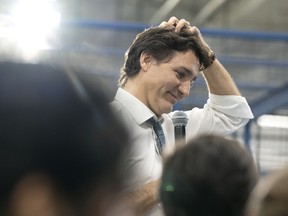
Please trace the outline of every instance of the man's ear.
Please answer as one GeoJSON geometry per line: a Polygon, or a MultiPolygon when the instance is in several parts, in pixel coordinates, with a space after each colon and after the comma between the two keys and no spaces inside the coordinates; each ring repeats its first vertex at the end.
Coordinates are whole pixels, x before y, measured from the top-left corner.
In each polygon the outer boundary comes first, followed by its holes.
{"type": "Polygon", "coordinates": [[[143,71],[147,71],[149,67],[150,66],[153,59],[153,57],[151,56],[152,55],[146,52],[142,52],[140,56],[140,65],[143,71]]]}
{"type": "Polygon", "coordinates": [[[30,174],[30,175],[23,177],[16,185],[12,193],[11,198],[9,205],[9,208],[12,216],[24,216],[37,215],[41,216],[48,215],[58,216],[60,212],[62,212],[65,205],[64,204],[61,208],[60,205],[65,203],[61,202],[62,199],[58,195],[55,189],[55,187],[50,179],[43,175],[39,174],[30,174]]]}

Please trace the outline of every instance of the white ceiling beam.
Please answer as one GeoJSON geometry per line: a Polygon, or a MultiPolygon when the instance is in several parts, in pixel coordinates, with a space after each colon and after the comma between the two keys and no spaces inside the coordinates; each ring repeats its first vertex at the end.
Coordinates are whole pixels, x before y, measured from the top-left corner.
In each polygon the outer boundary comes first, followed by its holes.
{"type": "Polygon", "coordinates": [[[265,3],[266,0],[249,0],[246,2],[236,6],[237,10],[236,8],[235,13],[233,13],[233,16],[237,17],[241,17],[250,16],[251,14],[256,12],[257,14],[257,9],[264,3],[265,3]]]}
{"type": "Polygon", "coordinates": [[[171,11],[175,8],[180,1],[181,0],[166,0],[166,1],[154,15],[150,20],[150,24],[151,22],[152,24],[162,22],[160,21],[165,20],[166,17],[169,13],[171,11]]]}
{"type": "Polygon", "coordinates": [[[210,1],[209,1],[195,17],[193,21],[193,24],[198,25],[200,25],[206,21],[218,8],[224,4],[227,0],[212,0],[210,1]]]}

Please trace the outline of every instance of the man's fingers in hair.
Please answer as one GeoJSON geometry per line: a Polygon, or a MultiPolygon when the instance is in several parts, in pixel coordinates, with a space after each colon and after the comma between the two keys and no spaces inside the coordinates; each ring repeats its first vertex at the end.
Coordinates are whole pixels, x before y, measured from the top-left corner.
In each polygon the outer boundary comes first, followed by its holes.
{"type": "Polygon", "coordinates": [[[200,35],[200,33],[199,29],[195,26],[191,26],[189,29],[195,36],[198,35],[200,35]]]}
{"type": "Polygon", "coordinates": [[[206,49],[209,49],[210,51],[210,47],[209,46],[205,41],[201,34],[200,30],[195,26],[191,26],[189,29],[194,35],[197,39],[198,37],[198,41],[202,44],[199,45],[206,47],[206,49]]]}
{"type": "Polygon", "coordinates": [[[172,27],[173,26],[174,27],[178,24],[179,20],[174,16],[172,16],[168,21],[168,25],[172,27]]]}
{"type": "Polygon", "coordinates": [[[164,28],[168,26],[168,23],[166,21],[162,21],[159,25],[159,27],[164,28]]]}
{"type": "Polygon", "coordinates": [[[190,23],[186,20],[185,19],[181,19],[177,24],[175,28],[175,32],[179,32],[182,28],[186,26],[187,27],[191,26],[190,25],[190,23]]]}

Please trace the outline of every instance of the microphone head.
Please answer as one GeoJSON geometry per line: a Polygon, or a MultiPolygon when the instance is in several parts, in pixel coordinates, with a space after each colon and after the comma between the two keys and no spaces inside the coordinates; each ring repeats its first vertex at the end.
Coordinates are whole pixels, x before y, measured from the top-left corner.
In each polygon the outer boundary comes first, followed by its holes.
{"type": "Polygon", "coordinates": [[[172,117],[172,121],[175,127],[176,126],[186,126],[188,121],[188,117],[186,113],[182,111],[175,111],[175,112],[172,117]]]}

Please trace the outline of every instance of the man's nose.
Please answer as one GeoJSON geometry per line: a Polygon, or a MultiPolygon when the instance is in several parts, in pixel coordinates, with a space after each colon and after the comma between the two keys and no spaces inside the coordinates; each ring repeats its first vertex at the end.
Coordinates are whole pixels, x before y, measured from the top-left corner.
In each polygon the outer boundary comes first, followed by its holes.
{"type": "Polygon", "coordinates": [[[178,89],[181,94],[181,95],[183,98],[189,96],[190,90],[190,86],[191,84],[190,83],[192,82],[188,81],[184,81],[186,82],[182,82],[179,86],[178,89]]]}

